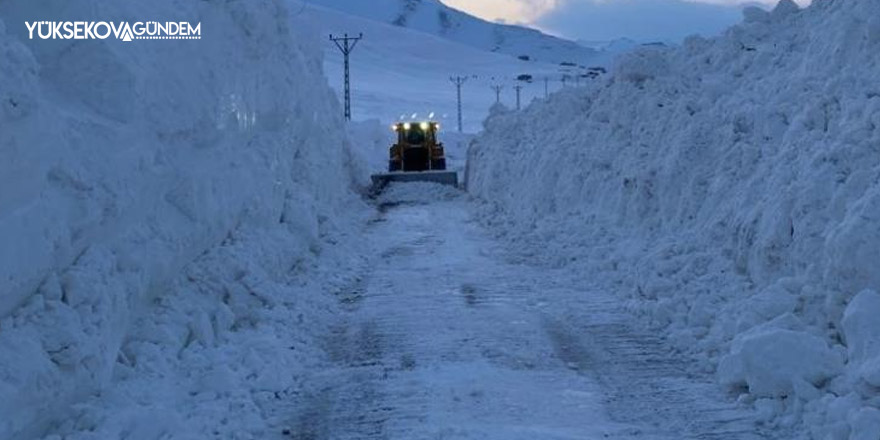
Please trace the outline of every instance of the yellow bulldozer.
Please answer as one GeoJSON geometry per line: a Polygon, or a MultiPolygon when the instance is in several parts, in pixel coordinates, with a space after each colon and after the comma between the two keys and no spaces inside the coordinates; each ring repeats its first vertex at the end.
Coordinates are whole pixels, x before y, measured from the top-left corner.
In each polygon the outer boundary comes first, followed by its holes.
{"type": "Polygon", "coordinates": [[[457,173],[453,171],[447,171],[446,160],[443,144],[438,141],[439,124],[434,121],[424,121],[420,122],[399,122],[392,125],[392,129],[397,133],[397,141],[389,150],[390,156],[388,166],[388,173],[372,175],[373,185],[380,187],[392,182],[424,181],[452,185],[457,185],[457,173]]]}

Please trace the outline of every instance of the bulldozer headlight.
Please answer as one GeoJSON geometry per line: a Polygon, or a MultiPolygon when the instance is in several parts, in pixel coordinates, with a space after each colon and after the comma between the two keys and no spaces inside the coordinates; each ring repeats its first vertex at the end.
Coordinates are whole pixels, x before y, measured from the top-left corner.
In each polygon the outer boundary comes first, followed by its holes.
{"type": "Polygon", "coordinates": [[[399,126],[397,124],[393,124],[392,126],[391,124],[391,129],[396,132],[397,131],[399,130],[399,126]]]}
{"type": "Polygon", "coordinates": [[[404,129],[407,130],[411,129],[411,124],[409,123],[405,123],[403,126],[404,129]]]}
{"type": "Polygon", "coordinates": [[[420,128],[423,130],[428,130],[429,126],[429,125],[427,122],[423,122],[420,124],[420,128]]]}

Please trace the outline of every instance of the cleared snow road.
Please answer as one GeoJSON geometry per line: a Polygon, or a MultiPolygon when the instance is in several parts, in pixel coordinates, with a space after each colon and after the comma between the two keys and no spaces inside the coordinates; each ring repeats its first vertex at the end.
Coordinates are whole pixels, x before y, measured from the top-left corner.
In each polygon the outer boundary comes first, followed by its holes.
{"type": "Polygon", "coordinates": [[[783,438],[761,432],[749,413],[721,400],[720,392],[705,378],[689,373],[688,363],[670,351],[662,339],[633,327],[615,303],[599,293],[574,290],[569,274],[510,263],[501,248],[471,218],[467,198],[448,190],[418,185],[393,188],[385,198],[382,215],[369,229],[367,238],[377,254],[376,265],[340,298],[347,306],[346,318],[323,338],[329,365],[310,379],[311,390],[277,411],[278,436],[299,439],[502,439],[707,438],[730,439],[783,438]],[[427,190],[429,197],[418,196],[413,190],[427,190]]]}

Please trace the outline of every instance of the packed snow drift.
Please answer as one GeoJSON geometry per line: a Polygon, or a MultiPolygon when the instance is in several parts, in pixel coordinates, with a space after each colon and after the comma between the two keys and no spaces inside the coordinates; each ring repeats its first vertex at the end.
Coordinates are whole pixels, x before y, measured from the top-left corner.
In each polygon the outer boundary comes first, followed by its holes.
{"type": "Polygon", "coordinates": [[[732,394],[759,409],[770,423],[808,426],[814,438],[859,439],[880,438],[880,369],[880,269],[880,84],[877,79],[880,44],[880,5],[874,0],[820,0],[802,11],[790,0],[784,0],[772,11],[748,7],[744,22],[714,40],[691,36],[678,48],[643,48],[618,60],[613,77],[593,87],[559,93],[518,113],[496,108],[469,152],[468,190],[495,205],[484,218],[515,241],[545,248],[544,262],[580,271],[590,280],[608,280],[607,289],[620,292],[632,310],[668,332],[681,348],[700,356],[732,394]]]}
{"type": "Polygon", "coordinates": [[[47,2],[12,1],[0,5],[0,92],[0,342],[0,439],[34,438],[56,429],[67,438],[122,438],[134,432],[208,432],[192,424],[175,425],[204,411],[201,421],[225,438],[233,438],[236,425],[221,426],[221,419],[234,410],[245,422],[261,415],[247,391],[286,385],[305,354],[293,354],[291,338],[272,339],[273,324],[296,322],[306,327],[320,312],[297,317],[292,311],[321,300],[296,297],[319,287],[290,288],[290,267],[316,271],[321,262],[355,257],[328,248],[324,240],[364,210],[351,191],[354,170],[339,106],[322,73],[322,43],[305,21],[292,19],[281,3],[270,1],[194,2],[167,0],[146,2],[60,1],[47,2]],[[150,20],[160,17],[201,23],[202,40],[137,41],[99,40],[27,40],[25,20],[150,20]],[[113,396],[94,405],[83,403],[110,388],[113,396]],[[268,327],[256,341],[247,338],[251,327],[268,327]],[[150,407],[147,402],[164,402],[172,407],[150,407]],[[283,302],[288,305],[283,314],[272,306],[283,302]],[[212,401],[212,405],[194,405],[199,399],[212,401]],[[112,418],[100,408],[115,408],[112,418]]]}

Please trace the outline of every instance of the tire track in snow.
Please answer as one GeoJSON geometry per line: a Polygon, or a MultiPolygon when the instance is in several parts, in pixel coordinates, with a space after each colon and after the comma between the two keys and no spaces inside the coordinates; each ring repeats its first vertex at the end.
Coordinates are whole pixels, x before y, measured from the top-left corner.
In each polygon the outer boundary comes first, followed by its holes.
{"type": "Polygon", "coordinates": [[[394,408],[383,404],[386,400],[379,383],[388,376],[384,362],[384,347],[386,342],[373,322],[358,323],[347,322],[333,327],[323,343],[332,367],[318,373],[312,379],[313,389],[299,403],[299,408],[289,425],[282,433],[285,437],[300,440],[361,439],[385,439],[384,424],[393,414],[394,408]]]}
{"type": "Polygon", "coordinates": [[[344,321],[328,330],[324,346],[328,359],[327,368],[314,374],[310,391],[293,400],[287,438],[315,440],[344,439],[496,439],[500,440],[605,439],[720,439],[743,440],[778,438],[756,425],[750,413],[726,402],[708,378],[689,372],[690,364],[672,353],[662,338],[634,327],[629,316],[615,302],[570,289],[553,271],[508,263],[495,244],[470,220],[465,200],[448,200],[426,204],[403,203],[387,208],[382,221],[372,222],[368,239],[373,241],[378,264],[354,288],[359,300],[347,303],[344,321]],[[571,298],[590,298],[567,304],[571,298]]]}
{"type": "Polygon", "coordinates": [[[345,320],[328,331],[323,343],[328,366],[309,380],[311,391],[292,399],[287,439],[489,439],[510,440],[602,438],[598,433],[614,429],[603,421],[593,382],[569,370],[553,356],[549,339],[540,329],[540,316],[522,307],[523,289],[515,289],[507,266],[483,253],[487,242],[467,220],[466,204],[460,200],[425,205],[407,203],[388,208],[383,221],[372,222],[370,237],[379,260],[371,272],[361,277],[363,285],[352,287],[364,293],[357,302],[345,302],[345,320]]]}
{"type": "MultiPolygon", "coordinates": [[[[643,438],[744,440],[796,438],[795,434],[759,425],[753,412],[725,399],[720,389],[707,374],[696,372],[695,363],[673,349],[661,336],[639,328],[632,322],[633,318],[614,299],[586,300],[567,312],[545,318],[545,328],[553,341],[554,351],[571,369],[597,379],[606,393],[605,404],[613,420],[635,426],[633,430],[617,434],[622,438],[643,438]]],[[[582,298],[596,298],[591,294],[580,294],[582,298]]]]}

